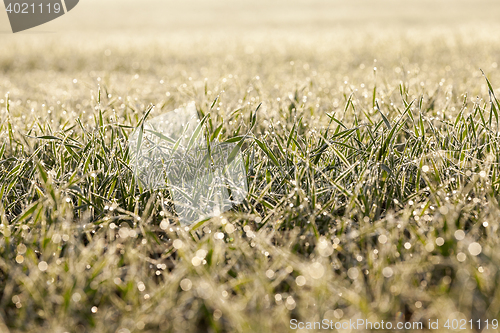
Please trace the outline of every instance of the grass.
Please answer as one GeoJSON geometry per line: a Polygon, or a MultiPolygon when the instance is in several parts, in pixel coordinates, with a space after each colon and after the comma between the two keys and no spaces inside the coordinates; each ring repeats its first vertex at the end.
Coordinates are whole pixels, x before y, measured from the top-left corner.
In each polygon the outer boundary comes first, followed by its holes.
{"type": "Polygon", "coordinates": [[[424,328],[429,319],[494,319],[500,317],[499,193],[500,189],[499,114],[498,43],[437,37],[429,41],[368,42],[362,46],[267,44],[268,48],[229,43],[177,50],[156,44],[126,48],[108,46],[112,61],[97,47],[84,51],[53,45],[16,46],[0,56],[1,88],[0,141],[0,234],[0,330],[15,332],[225,332],[288,332],[291,317],[303,321],[364,319],[391,321],[423,321],[424,328]],[[153,103],[150,118],[194,100],[200,116],[208,115],[204,130],[209,138],[241,144],[249,185],[248,200],[229,212],[188,228],[177,224],[167,190],[147,191],[138,186],[129,164],[128,138],[153,103]],[[42,60],[34,55],[53,47],[58,52],[42,60]]]}

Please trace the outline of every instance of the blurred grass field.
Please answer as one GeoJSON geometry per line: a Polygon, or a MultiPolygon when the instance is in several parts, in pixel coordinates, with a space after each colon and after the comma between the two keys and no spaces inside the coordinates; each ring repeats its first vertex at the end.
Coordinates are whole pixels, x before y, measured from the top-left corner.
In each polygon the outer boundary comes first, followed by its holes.
{"type": "Polygon", "coordinates": [[[499,192],[500,188],[499,146],[500,48],[500,2],[496,1],[226,1],[107,1],[85,0],[63,18],[20,34],[10,34],[6,13],[0,13],[0,251],[0,332],[289,332],[291,318],[306,321],[363,319],[401,322],[456,319],[491,320],[500,318],[499,192]],[[151,104],[157,105],[151,117],[186,104],[195,100],[200,115],[211,115],[205,130],[208,138],[241,142],[248,176],[249,194],[247,202],[203,224],[185,228],[176,222],[167,190],[147,191],[138,186],[129,167],[128,138],[151,104]]]}

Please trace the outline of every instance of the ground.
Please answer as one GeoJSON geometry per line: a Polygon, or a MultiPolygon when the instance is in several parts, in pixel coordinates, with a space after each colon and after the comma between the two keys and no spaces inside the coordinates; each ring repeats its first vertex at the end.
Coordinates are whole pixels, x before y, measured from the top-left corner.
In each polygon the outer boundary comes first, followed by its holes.
{"type": "Polygon", "coordinates": [[[494,320],[500,318],[499,223],[500,157],[499,153],[500,39],[495,33],[500,5],[497,1],[388,1],[264,1],[236,3],[227,1],[174,3],[170,1],[139,2],[87,0],[59,20],[25,33],[10,35],[6,15],[2,19],[0,71],[0,332],[288,332],[293,318],[300,322],[365,320],[373,322],[422,322],[424,330],[429,330],[429,321],[439,320],[439,331],[446,331],[446,320],[466,320],[465,332],[494,332],[494,320]],[[153,104],[150,118],[184,105],[194,100],[200,116],[210,115],[204,132],[210,140],[231,141],[241,145],[250,190],[246,202],[219,216],[192,226],[180,226],[170,208],[168,189],[148,191],[138,184],[130,167],[129,136],[153,104]]]}

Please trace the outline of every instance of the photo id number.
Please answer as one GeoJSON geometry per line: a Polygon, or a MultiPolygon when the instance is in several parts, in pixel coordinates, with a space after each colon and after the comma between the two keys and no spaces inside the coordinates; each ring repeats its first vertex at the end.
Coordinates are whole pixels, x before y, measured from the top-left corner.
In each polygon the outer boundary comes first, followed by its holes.
{"type": "Polygon", "coordinates": [[[53,13],[57,14],[61,12],[62,8],[61,9],[61,4],[56,2],[57,3],[50,3],[38,4],[30,3],[32,4],[26,3],[9,3],[6,9],[7,13],[12,14],[12,13],[19,14],[41,14],[46,13],[50,14],[53,13]]]}

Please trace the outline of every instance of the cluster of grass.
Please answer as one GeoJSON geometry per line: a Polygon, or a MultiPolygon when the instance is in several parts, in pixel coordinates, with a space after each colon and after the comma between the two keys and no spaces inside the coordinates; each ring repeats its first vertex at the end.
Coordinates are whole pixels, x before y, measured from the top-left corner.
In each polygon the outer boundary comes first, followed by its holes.
{"type": "Polygon", "coordinates": [[[497,46],[457,45],[450,47],[440,41],[404,44],[399,57],[385,52],[373,60],[383,43],[348,50],[290,46],[285,50],[273,45],[264,50],[243,45],[228,52],[205,49],[177,53],[161,47],[139,51],[114,49],[83,55],[65,48],[46,60],[31,58],[35,51],[0,54],[0,106],[0,331],[95,332],[283,332],[289,329],[289,320],[317,321],[325,318],[337,321],[361,318],[390,321],[422,321],[425,325],[428,319],[492,319],[500,317],[499,238],[500,145],[497,65],[490,51],[497,46]],[[190,227],[180,226],[172,213],[168,190],[145,190],[138,186],[129,165],[128,137],[152,104],[156,105],[151,117],[187,103],[194,99],[201,117],[207,115],[206,138],[239,143],[243,152],[249,187],[247,201],[220,216],[190,227]],[[494,73],[493,88],[479,69],[494,73]]]}

